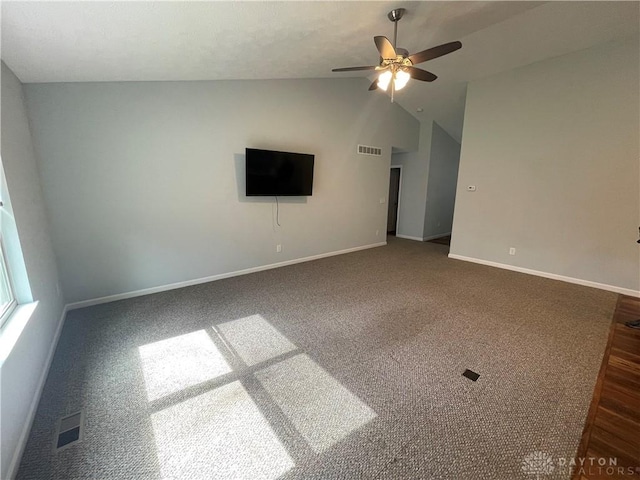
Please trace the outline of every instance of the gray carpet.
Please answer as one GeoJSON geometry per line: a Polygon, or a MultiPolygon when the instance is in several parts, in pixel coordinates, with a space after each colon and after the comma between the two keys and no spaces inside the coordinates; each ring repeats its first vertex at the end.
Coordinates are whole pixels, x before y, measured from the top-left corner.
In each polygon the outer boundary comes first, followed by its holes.
{"type": "MultiPolygon", "coordinates": [[[[18,474],[19,479],[214,479],[462,478],[513,479],[536,478],[523,470],[523,458],[536,450],[567,459],[575,453],[593,390],[617,296],[602,291],[449,259],[446,246],[390,238],[388,246],[157,294],[69,312],[18,474]],[[84,440],[56,453],[53,447],[57,419],[82,409],[86,413],[84,440]],[[461,375],[467,367],[481,375],[476,383],[461,375]]],[[[567,469],[557,468],[540,478],[570,478],[567,469]]]]}

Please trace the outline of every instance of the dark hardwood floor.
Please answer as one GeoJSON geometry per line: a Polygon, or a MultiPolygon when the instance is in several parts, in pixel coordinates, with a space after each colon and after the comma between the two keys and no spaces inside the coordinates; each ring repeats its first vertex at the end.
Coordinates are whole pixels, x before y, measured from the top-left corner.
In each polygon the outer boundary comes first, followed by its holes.
{"type": "Polygon", "coordinates": [[[635,329],[625,326],[625,322],[640,319],[640,298],[620,295],[612,323],[608,341],[585,426],[577,453],[577,466],[572,480],[603,479],[640,479],[640,329],[635,329]],[[580,459],[586,459],[585,467],[580,468],[580,459]],[[606,463],[607,468],[598,466],[598,461],[606,463]],[[615,468],[610,468],[612,462],[616,463],[615,468]]]}

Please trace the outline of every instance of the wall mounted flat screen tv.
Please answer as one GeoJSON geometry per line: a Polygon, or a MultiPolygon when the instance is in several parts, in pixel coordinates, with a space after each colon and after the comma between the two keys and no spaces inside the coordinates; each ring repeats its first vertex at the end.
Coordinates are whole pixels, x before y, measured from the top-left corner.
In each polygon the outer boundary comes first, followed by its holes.
{"type": "Polygon", "coordinates": [[[313,184],[314,155],[246,148],[246,196],[311,196],[313,184]]]}

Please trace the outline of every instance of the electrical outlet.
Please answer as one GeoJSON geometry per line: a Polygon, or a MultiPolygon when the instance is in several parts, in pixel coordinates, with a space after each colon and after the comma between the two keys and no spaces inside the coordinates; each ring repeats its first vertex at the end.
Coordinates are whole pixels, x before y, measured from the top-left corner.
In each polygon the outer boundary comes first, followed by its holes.
{"type": "Polygon", "coordinates": [[[516,249],[513,247],[512,246],[509,250],[509,255],[516,255],[516,249]]]}
{"type": "Polygon", "coordinates": [[[281,253],[282,251],[282,246],[281,244],[277,244],[276,247],[276,251],[277,253],[281,253]]]}
{"type": "Polygon", "coordinates": [[[467,185],[467,190],[471,192],[475,192],[476,190],[476,186],[474,185],[469,185],[468,187],[467,185]]]}
{"type": "Polygon", "coordinates": [[[381,197],[379,201],[380,204],[384,204],[386,200],[385,197],[381,197]]]}

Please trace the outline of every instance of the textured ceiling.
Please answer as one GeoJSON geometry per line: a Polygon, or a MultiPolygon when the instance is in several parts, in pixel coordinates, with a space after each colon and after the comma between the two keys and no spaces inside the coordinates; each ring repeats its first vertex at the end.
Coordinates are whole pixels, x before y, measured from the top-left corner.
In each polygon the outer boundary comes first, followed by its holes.
{"type": "Polygon", "coordinates": [[[3,1],[2,6],[2,58],[23,82],[137,81],[338,77],[363,75],[330,73],[333,67],[376,64],[378,57],[373,41],[375,35],[393,36],[393,25],[386,17],[388,10],[402,6],[408,11],[399,24],[398,44],[413,53],[452,40],[463,41],[463,50],[421,65],[440,77],[431,84],[413,81],[397,95],[398,103],[418,117],[426,115],[434,118],[458,140],[461,136],[466,83],[470,80],[567,53],[638,32],[638,2],[632,2],[367,2],[196,2],[25,2],[3,1]],[[417,107],[425,109],[423,114],[416,114],[417,107]]]}

